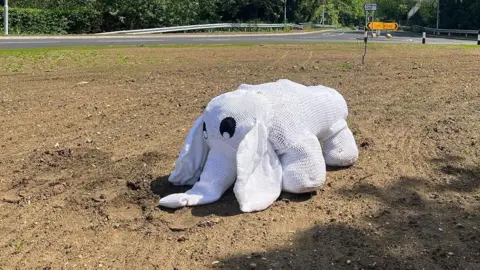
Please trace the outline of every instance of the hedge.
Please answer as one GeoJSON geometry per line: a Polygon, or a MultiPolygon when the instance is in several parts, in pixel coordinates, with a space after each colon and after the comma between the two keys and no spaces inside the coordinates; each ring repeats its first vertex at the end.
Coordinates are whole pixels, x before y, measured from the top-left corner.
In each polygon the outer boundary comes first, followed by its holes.
{"type": "MultiPolygon", "coordinates": [[[[29,8],[9,8],[9,32],[13,34],[51,34],[90,33],[97,32],[101,29],[102,19],[101,13],[95,10],[91,9],[59,10],[33,9],[29,8]]],[[[3,30],[3,7],[0,11],[0,26],[3,30]]]]}
{"type": "Polygon", "coordinates": [[[67,32],[70,34],[91,33],[95,33],[100,32],[103,24],[103,20],[102,13],[94,9],[85,8],[81,9],[67,10],[61,11],[64,17],[68,18],[68,25],[67,32]]]}

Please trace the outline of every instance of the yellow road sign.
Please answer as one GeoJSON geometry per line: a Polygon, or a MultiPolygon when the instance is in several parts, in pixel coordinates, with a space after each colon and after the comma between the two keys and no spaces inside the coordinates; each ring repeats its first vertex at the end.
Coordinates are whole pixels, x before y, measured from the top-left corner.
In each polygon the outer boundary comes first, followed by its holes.
{"type": "Polygon", "coordinates": [[[368,23],[368,28],[371,30],[398,30],[398,24],[396,23],[378,22],[372,22],[368,23]]]}

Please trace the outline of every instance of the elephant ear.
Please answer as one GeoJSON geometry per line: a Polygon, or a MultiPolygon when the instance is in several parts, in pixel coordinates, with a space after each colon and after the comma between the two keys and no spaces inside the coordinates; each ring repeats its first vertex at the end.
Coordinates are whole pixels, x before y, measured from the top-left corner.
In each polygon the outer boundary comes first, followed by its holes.
{"type": "Polygon", "coordinates": [[[196,120],[193,126],[189,132],[185,140],[184,145],[175,163],[175,168],[169,177],[169,181],[175,185],[192,185],[199,180],[202,171],[206,161],[209,149],[207,144],[203,136],[203,128],[204,118],[202,114],[196,120]]]}
{"type": "Polygon", "coordinates": [[[247,134],[241,142],[238,149],[237,156],[237,179],[234,188],[234,193],[240,205],[241,212],[247,212],[260,211],[269,207],[279,196],[281,192],[282,180],[283,171],[279,160],[272,146],[268,140],[268,131],[264,124],[257,121],[253,128],[247,134]]]}

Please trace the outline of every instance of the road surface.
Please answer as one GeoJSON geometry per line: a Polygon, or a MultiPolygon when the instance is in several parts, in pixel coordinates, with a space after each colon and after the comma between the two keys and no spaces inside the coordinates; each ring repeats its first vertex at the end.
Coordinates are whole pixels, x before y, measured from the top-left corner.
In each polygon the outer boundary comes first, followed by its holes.
{"type": "MultiPolygon", "coordinates": [[[[187,34],[151,35],[147,36],[137,35],[125,35],[109,36],[99,35],[77,36],[23,36],[25,37],[14,36],[0,37],[0,49],[25,48],[51,47],[60,46],[92,46],[115,45],[155,45],[178,44],[231,44],[284,43],[310,43],[333,42],[363,42],[363,31],[348,31],[337,30],[330,31],[303,33],[265,34],[221,35],[197,35],[187,34]]],[[[417,44],[422,42],[421,36],[415,33],[399,32],[394,32],[392,38],[386,38],[384,34],[376,38],[369,37],[369,42],[380,43],[398,43],[417,44]]],[[[477,41],[448,39],[444,38],[431,38],[427,37],[427,44],[476,44],[477,41]]]]}

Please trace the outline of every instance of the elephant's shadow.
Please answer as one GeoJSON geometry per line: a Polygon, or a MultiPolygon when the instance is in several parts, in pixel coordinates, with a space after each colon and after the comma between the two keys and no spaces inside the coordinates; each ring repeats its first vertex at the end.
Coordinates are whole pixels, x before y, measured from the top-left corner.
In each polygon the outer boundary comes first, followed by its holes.
{"type": "MultiPolygon", "coordinates": [[[[192,211],[192,215],[196,216],[203,217],[211,215],[222,216],[232,216],[242,214],[240,210],[233,191],[233,187],[228,189],[218,201],[208,204],[204,205],[200,205],[191,207],[192,211]]],[[[176,186],[170,183],[168,180],[169,175],[165,175],[157,178],[151,182],[151,191],[155,194],[159,195],[161,198],[175,193],[181,193],[185,192],[193,186],[176,186]]],[[[160,210],[165,211],[173,213],[180,209],[172,209],[159,206],[160,210]]]]}
{"type": "MultiPolygon", "coordinates": [[[[234,216],[244,213],[241,212],[233,191],[233,186],[226,191],[218,201],[209,204],[196,206],[192,207],[192,215],[202,217],[211,215],[222,216],[234,216]]],[[[192,187],[190,186],[175,186],[168,181],[168,175],[158,177],[152,181],[150,186],[152,193],[160,196],[161,198],[175,193],[184,193],[192,187]]],[[[309,200],[316,192],[300,194],[295,194],[286,192],[282,192],[277,200],[285,200],[293,202],[301,202],[309,200]]],[[[327,171],[336,171],[346,169],[345,167],[331,167],[327,166],[327,171]]],[[[173,213],[180,209],[172,209],[163,207],[159,207],[163,211],[173,213]]]]}

